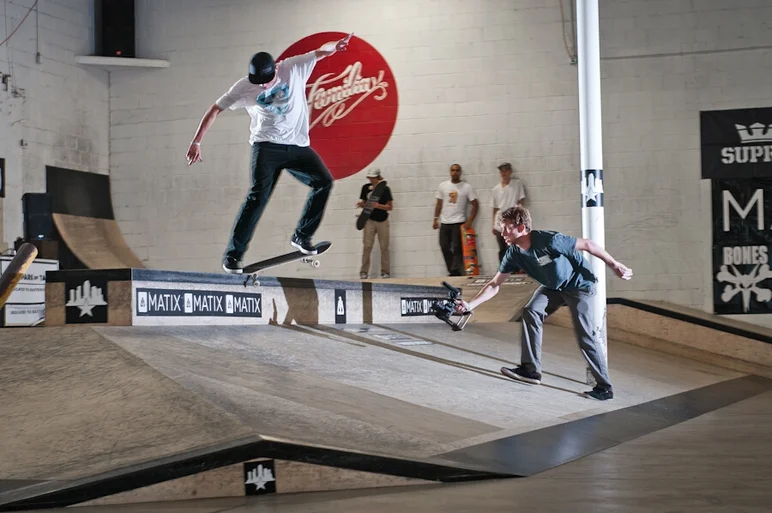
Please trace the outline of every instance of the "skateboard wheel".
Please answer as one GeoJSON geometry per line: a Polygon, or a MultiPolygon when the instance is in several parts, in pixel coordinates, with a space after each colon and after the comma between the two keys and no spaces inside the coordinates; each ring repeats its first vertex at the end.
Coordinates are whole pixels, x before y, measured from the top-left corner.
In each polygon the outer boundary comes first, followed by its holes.
{"type": "Polygon", "coordinates": [[[312,265],[314,266],[312,267],[318,268],[320,266],[321,262],[317,260],[315,261],[314,261],[312,265]]]}
{"type": "Polygon", "coordinates": [[[248,285],[259,286],[259,284],[258,277],[255,275],[251,275],[246,278],[244,283],[244,287],[247,287],[248,285]]]}

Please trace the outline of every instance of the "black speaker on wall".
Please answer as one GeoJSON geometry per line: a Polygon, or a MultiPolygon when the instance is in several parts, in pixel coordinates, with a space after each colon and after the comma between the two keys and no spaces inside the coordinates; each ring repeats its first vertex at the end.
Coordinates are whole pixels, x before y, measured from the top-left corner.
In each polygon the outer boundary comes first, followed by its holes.
{"type": "Polygon", "coordinates": [[[53,239],[52,199],[50,193],[24,193],[22,198],[24,229],[24,239],[28,241],[53,239]]]}
{"type": "Polygon", "coordinates": [[[134,0],[94,0],[96,48],[96,55],[114,57],[136,57],[135,50],[135,5],[134,0]]]}

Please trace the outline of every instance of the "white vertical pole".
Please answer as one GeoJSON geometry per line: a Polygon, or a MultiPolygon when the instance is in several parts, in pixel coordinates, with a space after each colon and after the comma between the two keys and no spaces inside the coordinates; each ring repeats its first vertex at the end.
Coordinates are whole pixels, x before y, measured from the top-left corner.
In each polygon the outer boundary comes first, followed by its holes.
{"type": "MultiPolygon", "coordinates": [[[[603,191],[602,130],[598,0],[577,0],[576,9],[577,23],[578,79],[579,102],[582,214],[582,227],[583,237],[590,239],[605,249],[603,191]]],[[[598,336],[602,357],[607,364],[606,307],[606,271],[605,264],[597,258],[585,253],[598,280],[597,292],[592,305],[596,325],[594,331],[598,336]]],[[[587,384],[595,385],[594,379],[587,368],[587,384]]]]}

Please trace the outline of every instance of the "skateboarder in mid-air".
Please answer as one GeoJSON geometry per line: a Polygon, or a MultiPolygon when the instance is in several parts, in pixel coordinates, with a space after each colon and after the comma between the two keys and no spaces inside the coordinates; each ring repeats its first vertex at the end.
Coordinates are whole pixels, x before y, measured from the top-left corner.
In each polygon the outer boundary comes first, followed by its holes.
{"type": "Polygon", "coordinates": [[[305,254],[312,255],[318,253],[311,240],[322,219],[333,182],[333,178],[320,156],[310,147],[309,128],[309,117],[305,88],[316,62],[325,57],[346,49],[352,34],[345,38],[327,43],[316,50],[275,62],[272,56],[265,52],[256,53],[250,60],[247,76],[240,79],[205,112],[187,152],[188,166],[201,160],[201,140],[220,112],[227,108],[234,110],[244,107],[251,119],[250,130],[252,185],[236,218],[222,264],[225,272],[241,274],[243,270],[243,258],[258,222],[272,193],[282,169],[286,169],[297,179],[311,188],[304,209],[289,243],[305,254]]]}

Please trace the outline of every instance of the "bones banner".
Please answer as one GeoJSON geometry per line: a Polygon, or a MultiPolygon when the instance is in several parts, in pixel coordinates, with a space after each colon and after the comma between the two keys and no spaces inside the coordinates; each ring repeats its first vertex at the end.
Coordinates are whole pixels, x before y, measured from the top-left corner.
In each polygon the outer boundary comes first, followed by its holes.
{"type": "Polygon", "coordinates": [[[765,177],[772,177],[772,108],[740,109],[712,111],[704,111],[700,113],[701,153],[702,179],[731,179],[765,177]]]}
{"type": "Polygon", "coordinates": [[[769,260],[772,243],[772,177],[735,180],[712,180],[713,254],[713,280],[714,314],[772,314],[772,273],[769,260]]]}

